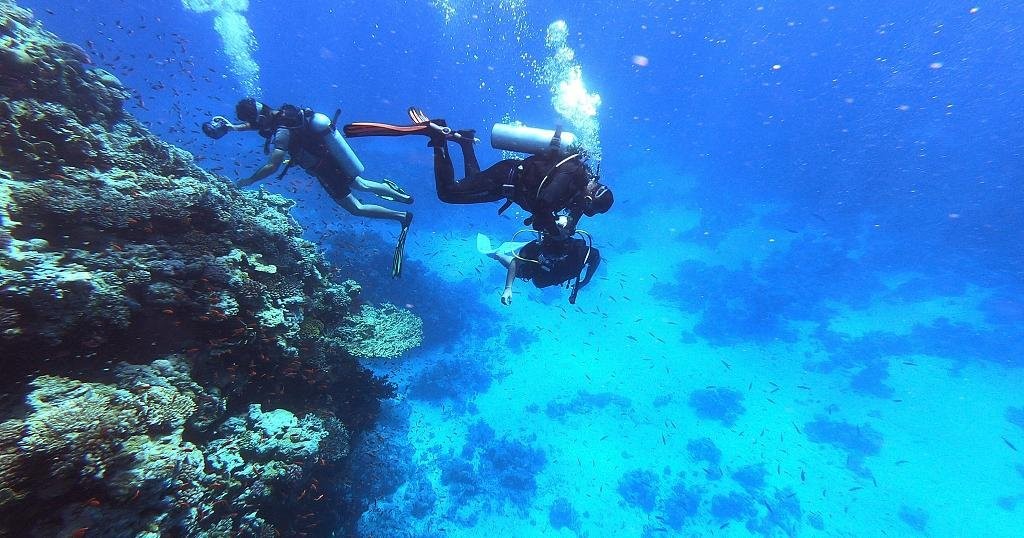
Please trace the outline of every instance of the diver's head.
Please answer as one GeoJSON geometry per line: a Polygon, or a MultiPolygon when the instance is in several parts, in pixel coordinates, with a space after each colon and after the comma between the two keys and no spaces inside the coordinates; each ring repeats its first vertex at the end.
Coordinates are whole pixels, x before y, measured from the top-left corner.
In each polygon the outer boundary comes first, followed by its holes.
{"type": "Polygon", "coordinates": [[[585,191],[583,211],[586,216],[590,217],[607,212],[613,204],[614,198],[611,189],[593,178],[586,186],[585,191]]]}
{"type": "Polygon", "coordinates": [[[272,114],[273,110],[268,105],[257,102],[253,97],[248,97],[239,101],[236,105],[236,115],[238,119],[249,124],[250,127],[262,129],[264,125],[272,114]]]}

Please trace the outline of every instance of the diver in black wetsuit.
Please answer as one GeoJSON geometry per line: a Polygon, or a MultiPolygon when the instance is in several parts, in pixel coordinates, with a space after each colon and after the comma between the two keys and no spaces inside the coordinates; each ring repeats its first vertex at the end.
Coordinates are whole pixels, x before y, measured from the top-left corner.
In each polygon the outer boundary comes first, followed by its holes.
{"type": "Polygon", "coordinates": [[[526,221],[536,230],[551,235],[571,236],[581,215],[593,216],[608,211],[614,200],[611,190],[600,182],[585,163],[581,152],[562,156],[558,150],[558,133],[552,141],[552,150],[520,160],[512,159],[503,160],[482,171],[475,155],[473,144],[477,141],[473,130],[456,131],[449,128],[443,120],[430,120],[420,109],[410,108],[408,113],[416,124],[408,126],[398,126],[376,123],[354,123],[345,126],[344,131],[347,137],[370,136],[402,136],[412,134],[421,134],[430,137],[429,145],[434,151],[435,185],[440,201],[454,204],[472,204],[508,200],[499,212],[503,212],[513,202],[532,214],[526,221]],[[463,152],[465,178],[456,182],[454,168],[448,145],[449,141],[457,143],[463,152]],[[559,212],[567,212],[567,221],[563,226],[555,225],[559,212]]]}
{"type": "Polygon", "coordinates": [[[600,251],[589,244],[586,240],[574,237],[557,237],[542,234],[541,238],[525,243],[506,242],[496,249],[491,249],[488,240],[483,236],[478,236],[478,249],[483,253],[497,260],[508,269],[501,301],[505,305],[511,304],[513,282],[518,278],[530,281],[538,288],[564,284],[572,289],[569,298],[570,304],[575,304],[578,291],[589,283],[601,262],[600,251]],[[585,267],[586,273],[581,277],[585,267]]]}
{"type": "Polygon", "coordinates": [[[202,126],[204,134],[217,140],[230,131],[256,131],[265,139],[264,152],[269,155],[267,162],[250,177],[236,182],[236,186],[245,187],[273,175],[285,161],[285,156],[289,158],[281,177],[292,165],[297,165],[315,177],[335,202],[352,214],[358,216],[399,221],[402,226],[394,259],[393,276],[400,276],[404,243],[414,214],[409,211],[397,211],[373,204],[364,204],[352,193],[352,189],[370,192],[384,199],[409,204],[413,203],[413,198],[392,181],[377,182],[360,177],[364,167],[334,127],[335,122],[323,114],[286,104],[274,109],[251,98],[245,98],[236,105],[236,114],[241,123],[235,125],[222,116],[217,116],[202,126]]]}

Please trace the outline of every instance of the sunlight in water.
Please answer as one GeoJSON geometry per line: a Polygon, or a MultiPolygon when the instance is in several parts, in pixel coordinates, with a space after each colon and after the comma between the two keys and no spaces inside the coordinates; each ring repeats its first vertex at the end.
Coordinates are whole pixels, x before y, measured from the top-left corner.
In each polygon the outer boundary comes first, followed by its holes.
{"type": "Polygon", "coordinates": [[[251,27],[243,14],[248,8],[249,4],[248,0],[182,0],[183,6],[188,10],[198,13],[215,12],[214,28],[222,39],[224,51],[231,64],[230,68],[248,95],[259,97],[261,93],[259,78],[259,66],[253,58],[257,43],[251,27]]]}
{"type": "Polygon", "coordinates": [[[601,156],[597,110],[601,103],[601,95],[587,91],[583,76],[582,67],[576,60],[574,50],[567,45],[568,27],[564,21],[558,20],[548,26],[546,44],[551,54],[544,62],[540,75],[540,81],[550,86],[553,106],[558,113],[570,123],[571,129],[578,137],[585,149],[591,154],[593,159],[600,160],[601,156]]]}

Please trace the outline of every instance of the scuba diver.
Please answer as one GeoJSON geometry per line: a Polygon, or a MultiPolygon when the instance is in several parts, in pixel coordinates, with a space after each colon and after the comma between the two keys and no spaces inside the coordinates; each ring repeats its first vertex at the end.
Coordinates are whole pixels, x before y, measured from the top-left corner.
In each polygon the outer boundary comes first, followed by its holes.
{"type": "Polygon", "coordinates": [[[585,152],[574,142],[575,136],[560,129],[549,131],[522,126],[495,124],[492,130],[492,148],[534,154],[524,159],[505,159],[481,171],[473,146],[477,141],[474,130],[451,130],[441,118],[432,120],[416,107],[410,107],[408,113],[414,124],[403,126],[379,123],[359,122],[346,125],[344,130],[346,137],[426,135],[430,138],[428,146],[433,148],[436,191],[440,201],[453,204],[472,204],[507,200],[497,213],[502,213],[514,202],[532,215],[524,221],[536,230],[552,236],[572,236],[582,215],[592,216],[607,212],[614,201],[611,190],[598,181],[599,177],[585,162],[585,152]],[[447,146],[450,141],[459,145],[463,154],[465,178],[456,182],[453,163],[447,146]],[[568,218],[567,226],[557,226],[556,220],[560,215],[568,218]]]}
{"type": "Polygon", "coordinates": [[[508,269],[501,301],[505,305],[510,305],[512,300],[512,286],[516,278],[520,278],[531,281],[538,288],[564,284],[571,289],[568,303],[575,304],[578,291],[589,283],[601,262],[600,251],[591,245],[589,236],[583,232],[577,232],[573,235],[582,235],[586,239],[569,236],[556,237],[543,234],[537,239],[525,242],[505,242],[496,248],[492,248],[489,239],[480,233],[477,237],[477,248],[479,252],[497,260],[508,269]],[[581,277],[585,266],[587,272],[581,277]]]}
{"type": "Polygon", "coordinates": [[[219,115],[202,125],[203,132],[212,139],[219,139],[230,131],[257,131],[265,140],[263,152],[269,156],[267,162],[248,178],[239,180],[235,185],[239,187],[248,186],[272,175],[286,162],[284,169],[278,177],[282,177],[293,165],[297,165],[316,178],[335,202],[353,215],[372,218],[398,221],[402,226],[393,260],[392,275],[397,278],[401,273],[404,246],[413,215],[411,211],[397,211],[373,204],[364,204],[352,193],[352,189],[373,193],[382,199],[408,204],[413,203],[413,197],[390,180],[374,181],[361,177],[364,167],[342,136],[335,129],[337,112],[333,121],[324,114],[286,104],[274,109],[251,98],[244,98],[236,106],[236,116],[243,123],[235,124],[219,115]]]}

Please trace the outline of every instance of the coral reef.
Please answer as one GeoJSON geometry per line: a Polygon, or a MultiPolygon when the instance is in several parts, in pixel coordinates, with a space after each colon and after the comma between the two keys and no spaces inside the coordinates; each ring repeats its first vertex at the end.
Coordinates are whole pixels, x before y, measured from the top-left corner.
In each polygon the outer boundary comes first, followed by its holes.
{"type": "Polygon", "coordinates": [[[292,201],[263,191],[244,192],[198,166],[192,154],[160,141],[121,108],[129,93],[113,75],[92,67],[88,54],[46,32],[30,13],[8,0],[0,0],[0,346],[5,375],[0,383],[0,535],[71,535],[86,527],[90,536],[217,536],[328,535],[351,513],[327,483],[342,481],[351,437],[370,427],[393,387],[359,365],[354,356],[395,356],[420,343],[418,319],[406,310],[362,304],[360,285],[340,279],[289,214],[292,201]]]}
{"type": "Polygon", "coordinates": [[[734,390],[719,387],[694,391],[690,395],[688,403],[694,410],[698,417],[718,421],[730,428],[745,411],[742,403],[743,395],[734,390]]]}
{"type": "Polygon", "coordinates": [[[546,414],[553,419],[564,420],[571,414],[588,414],[602,409],[608,406],[614,406],[619,408],[619,412],[626,415],[632,415],[634,411],[631,401],[625,397],[611,392],[593,393],[582,389],[572,400],[564,399],[559,399],[548,402],[546,409],[546,414]]]}
{"type": "Polygon", "coordinates": [[[507,507],[521,511],[527,510],[537,490],[536,477],[548,463],[544,451],[529,444],[533,439],[521,440],[505,437],[498,438],[492,428],[481,420],[470,427],[465,444],[460,454],[449,454],[439,459],[441,471],[441,483],[448,488],[449,506],[448,517],[466,526],[473,526],[480,512],[497,511],[507,507]],[[480,502],[484,506],[474,506],[480,502]]]}
{"type": "Polygon", "coordinates": [[[409,398],[442,404],[447,402],[455,404],[457,408],[463,408],[469,400],[489,389],[493,378],[484,358],[470,356],[454,356],[442,358],[431,364],[427,365],[413,376],[409,383],[409,398]]]}
{"type": "Polygon", "coordinates": [[[899,519],[916,532],[922,534],[927,534],[927,530],[929,515],[922,509],[905,505],[901,505],[898,513],[899,519]]]}
{"type": "Polygon", "coordinates": [[[565,528],[579,535],[581,527],[580,516],[568,499],[561,497],[553,502],[549,510],[549,522],[552,528],[556,530],[565,528]]]}
{"type": "Polygon", "coordinates": [[[617,490],[626,504],[639,508],[648,513],[654,509],[659,487],[659,478],[653,471],[637,469],[628,472],[620,479],[617,490]]]}
{"type": "Polygon", "coordinates": [[[883,442],[883,436],[868,424],[858,425],[840,421],[835,421],[819,415],[816,420],[805,424],[802,432],[810,441],[821,444],[829,444],[846,453],[846,467],[861,477],[870,478],[873,473],[864,465],[866,457],[877,455],[881,450],[883,442]]]}
{"type": "Polygon", "coordinates": [[[706,477],[710,480],[716,480],[722,477],[722,472],[720,464],[722,453],[710,438],[691,439],[687,444],[687,450],[691,457],[699,463],[705,463],[704,469],[706,477]]]}

